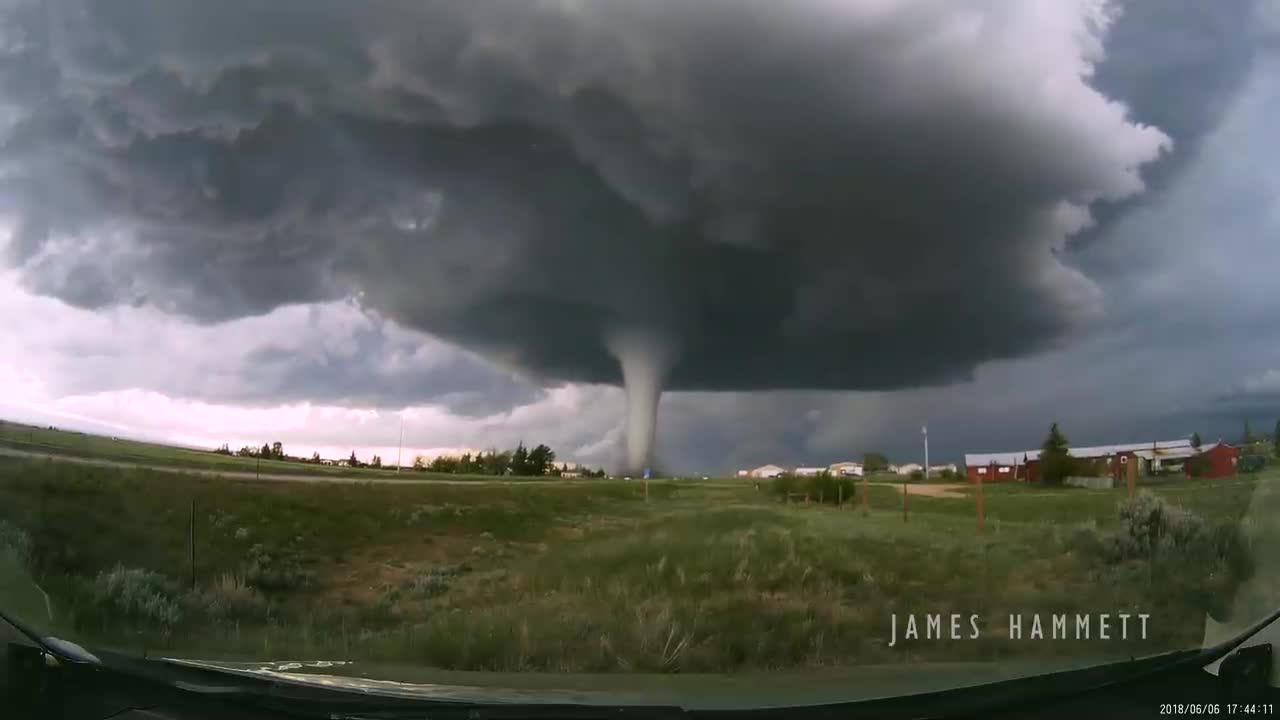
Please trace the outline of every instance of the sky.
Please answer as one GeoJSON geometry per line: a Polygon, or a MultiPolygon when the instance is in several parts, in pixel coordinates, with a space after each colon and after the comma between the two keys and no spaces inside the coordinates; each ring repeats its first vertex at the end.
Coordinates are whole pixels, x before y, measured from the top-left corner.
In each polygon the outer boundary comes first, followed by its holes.
{"type": "Polygon", "coordinates": [[[0,0],[0,308],[9,342],[0,344],[0,416],[207,447],[281,441],[290,453],[395,457],[403,430],[404,457],[545,442],[563,459],[615,468],[651,463],[674,472],[724,472],[760,464],[815,465],[882,451],[901,461],[922,459],[921,425],[929,425],[930,461],[1037,446],[1054,420],[1080,444],[1239,435],[1245,418],[1265,430],[1280,416],[1280,295],[1272,289],[1280,257],[1280,149],[1268,129],[1280,113],[1280,6],[1274,2],[925,1],[901,0],[546,2],[275,2],[0,0]]]}

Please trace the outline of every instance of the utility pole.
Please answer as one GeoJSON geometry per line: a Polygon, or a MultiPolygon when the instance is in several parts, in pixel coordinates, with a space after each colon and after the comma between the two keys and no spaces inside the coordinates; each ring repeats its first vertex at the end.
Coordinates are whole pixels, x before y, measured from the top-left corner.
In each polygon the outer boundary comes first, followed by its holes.
{"type": "Polygon", "coordinates": [[[922,431],[924,447],[924,479],[928,481],[929,475],[929,457],[928,442],[927,425],[922,425],[922,431]]]}
{"type": "Polygon", "coordinates": [[[401,467],[403,440],[404,418],[404,410],[400,414],[400,423],[399,442],[397,456],[397,465],[396,470],[397,474],[400,473],[401,467]]]}

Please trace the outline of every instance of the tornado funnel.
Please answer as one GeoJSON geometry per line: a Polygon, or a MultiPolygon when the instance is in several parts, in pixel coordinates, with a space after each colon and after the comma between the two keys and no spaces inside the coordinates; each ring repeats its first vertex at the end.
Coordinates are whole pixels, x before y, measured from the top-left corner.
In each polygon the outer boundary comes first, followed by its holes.
{"type": "Polygon", "coordinates": [[[655,333],[640,331],[615,332],[607,338],[606,345],[620,364],[627,400],[625,464],[627,472],[640,473],[651,462],[656,426],[657,409],[663,385],[674,360],[675,352],[671,343],[655,333]]]}

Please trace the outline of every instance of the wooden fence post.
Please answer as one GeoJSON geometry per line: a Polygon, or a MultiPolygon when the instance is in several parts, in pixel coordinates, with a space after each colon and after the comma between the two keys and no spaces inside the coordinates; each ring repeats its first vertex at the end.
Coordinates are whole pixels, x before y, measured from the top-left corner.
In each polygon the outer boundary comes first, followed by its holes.
{"type": "Polygon", "coordinates": [[[189,552],[190,574],[190,581],[191,589],[194,590],[196,586],[195,538],[196,501],[193,497],[190,507],[189,534],[189,552]]]}
{"type": "Polygon", "coordinates": [[[976,502],[977,524],[977,531],[982,534],[984,525],[984,507],[983,484],[982,475],[979,473],[976,484],[976,502]]]}

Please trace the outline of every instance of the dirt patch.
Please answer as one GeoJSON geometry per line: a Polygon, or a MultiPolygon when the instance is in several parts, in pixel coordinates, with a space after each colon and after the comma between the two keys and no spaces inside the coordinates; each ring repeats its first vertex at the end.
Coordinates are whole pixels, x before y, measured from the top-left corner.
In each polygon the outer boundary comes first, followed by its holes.
{"type": "MultiPolygon", "coordinates": [[[[921,496],[941,498],[955,498],[962,499],[968,496],[959,490],[969,487],[964,483],[944,484],[934,484],[907,483],[905,486],[909,494],[921,496]]],[[[890,483],[868,483],[872,485],[880,485],[901,488],[904,484],[890,483]]]]}

